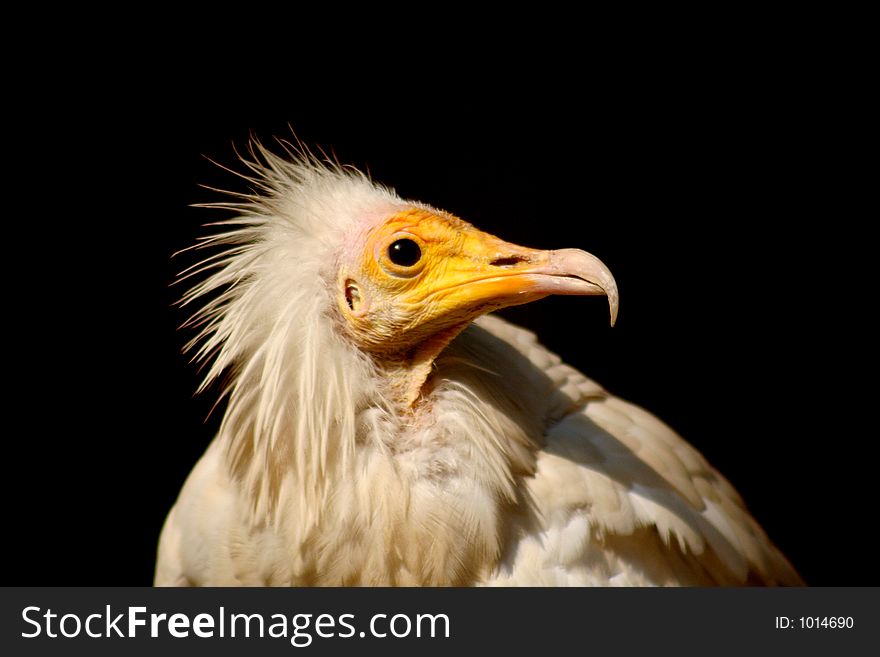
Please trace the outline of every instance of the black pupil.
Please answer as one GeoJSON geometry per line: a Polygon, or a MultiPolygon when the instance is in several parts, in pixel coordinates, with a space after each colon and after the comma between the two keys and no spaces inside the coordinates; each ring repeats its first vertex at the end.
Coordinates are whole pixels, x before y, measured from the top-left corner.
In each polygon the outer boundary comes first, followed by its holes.
{"type": "Polygon", "coordinates": [[[401,239],[392,243],[388,249],[388,257],[396,265],[409,267],[417,263],[421,257],[421,250],[417,243],[409,239],[401,239]]]}

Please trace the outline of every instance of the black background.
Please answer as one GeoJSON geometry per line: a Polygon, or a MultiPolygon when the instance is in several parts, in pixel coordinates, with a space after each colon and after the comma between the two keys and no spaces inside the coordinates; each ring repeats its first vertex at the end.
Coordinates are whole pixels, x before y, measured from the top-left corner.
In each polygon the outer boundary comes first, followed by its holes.
{"type": "Polygon", "coordinates": [[[172,306],[183,290],[169,284],[192,259],[172,256],[221,214],[189,205],[221,198],[199,184],[242,190],[243,183],[205,159],[236,167],[233,146],[245,147],[251,133],[267,143],[295,132],[306,143],[323,147],[406,196],[440,206],[505,239],[533,247],[581,247],[601,257],[615,274],[622,294],[618,326],[609,328],[603,299],[556,298],[501,313],[536,331],[547,346],[613,392],[656,412],[698,448],[740,490],[754,514],[811,585],[877,585],[873,544],[875,431],[869,421],[868,384],[858,374],[871,368],[873,355],[861,341],[873,295],[854,291],[871,267],[864,223],[873,218],[854,203],[868,176],[859,161],[858,82],[844,79],[820,57],[770,48],[759,53],[735,39],[716,49],[709,38],[700,43],[622,41],[604,48],[567,51],[557,62],[497,54],[474,62],[402,70],[350,57],[343,66],[292,63],[285,74],[259,75],[260,63],[246,60],[243,70],[214,59],[221,44],[187,58],[161,60],[154,49],[134,54],[111,47],[16,71],[15,117],[7,123],[7,313],[7,359],[11,368],[4,447],[7,542],[17,553],[5,584],[150,584],[159,529],[187,474],[211,438],[220,414],[208,418],[213,396],[192,397],[200,376],[180,350],[191,334],[176,330],[187,314],[172,306]]]}

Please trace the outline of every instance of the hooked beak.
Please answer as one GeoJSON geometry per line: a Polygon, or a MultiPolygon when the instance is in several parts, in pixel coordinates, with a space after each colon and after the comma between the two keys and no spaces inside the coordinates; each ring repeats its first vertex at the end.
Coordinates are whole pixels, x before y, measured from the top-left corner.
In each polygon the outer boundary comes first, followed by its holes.
{"type": "Polygon", "coordinates": [[[504,307],[523,304],[551,295],[606,295],[609,305],[611,326],[615,324],[618,312],[619,299],[617,285],[609,269],[592,254],[576,249],[541,251],[511,244],[475,229],[466,234],[458,252],[451,258],[439,291],[444,298],[442,304],[456,306],[458,310],[477,310],[477,314],[504,307]]]}

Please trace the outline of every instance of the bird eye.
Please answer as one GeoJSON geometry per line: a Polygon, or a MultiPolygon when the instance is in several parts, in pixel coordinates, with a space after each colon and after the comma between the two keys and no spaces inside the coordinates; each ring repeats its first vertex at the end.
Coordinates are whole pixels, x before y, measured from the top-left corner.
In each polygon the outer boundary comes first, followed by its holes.
{"type": "Polygon", "coordinates": [[[422,253],[420,247],[415,241],[408,239],[399,239],[392,243],[388,248],[388,257],[391,262],[399,266],[410,267],[416,264],[421,258],[422,253]]]}

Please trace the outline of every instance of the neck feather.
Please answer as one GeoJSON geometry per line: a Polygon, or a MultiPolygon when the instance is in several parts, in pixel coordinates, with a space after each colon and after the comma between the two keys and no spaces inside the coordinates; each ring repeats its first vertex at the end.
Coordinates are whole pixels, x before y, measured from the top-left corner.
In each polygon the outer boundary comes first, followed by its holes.
{"type": "Polygon", "coordinates": [[[533,471],[536,442],[540,437],[520,415],[517,400],[497,394],[498,376],[492,370],[498,360],[479,328],[472,326],[443,350],[418,402],[406,412],[374,381],[383,380],[383,372],[341,342],[323,347],[321,360],[297,362],[297,367],[264,363],[262,368],[242,372],[221,430],[230,468],[251,500],[254,525],[271,525],[286,536],[293,550],[314,555],[304,560],[295,582],[329,584],[463,584],[478,578],[498,562],[504,527],[499,524],[503,508],[524,503],[517,496],[517,479],[533,471]],[[265,398],[275,388],[258,385],[266,379],[258,369],[278,369],[294,394],[265,398]],[[274,417],[270,423],[255,420],[274,417]]]}

